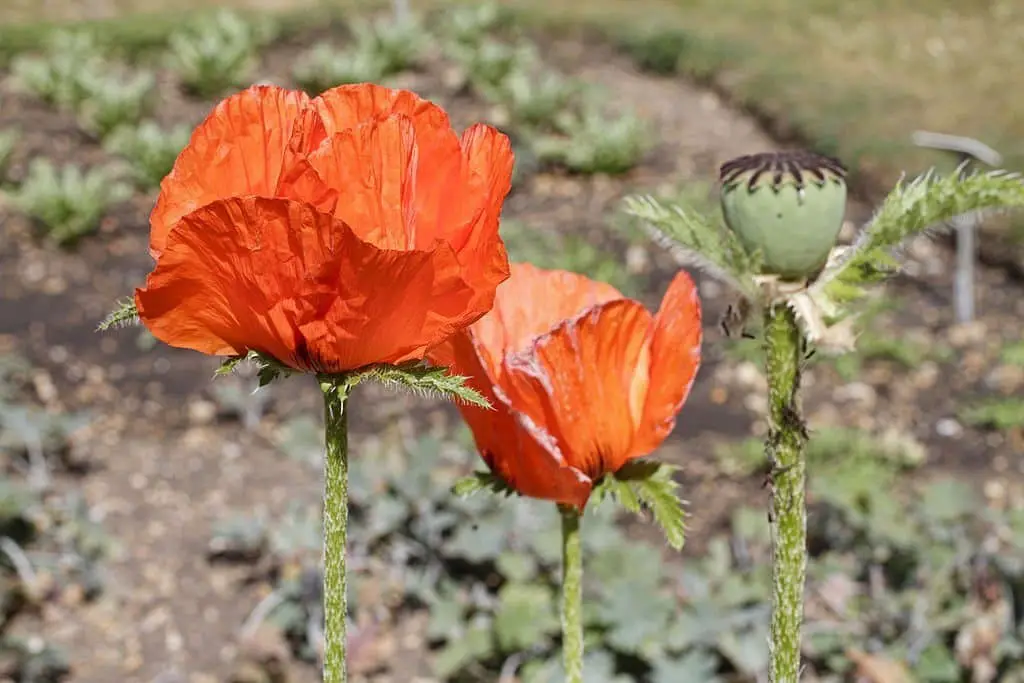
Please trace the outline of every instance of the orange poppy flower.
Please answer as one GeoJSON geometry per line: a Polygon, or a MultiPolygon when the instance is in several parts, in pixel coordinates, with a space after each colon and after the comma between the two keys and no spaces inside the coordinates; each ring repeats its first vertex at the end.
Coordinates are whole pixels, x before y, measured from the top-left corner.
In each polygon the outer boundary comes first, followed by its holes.
{"type": "Polygon", "coordinates": [[[507,137],[479,123],[457,136],[444,110],[412,93],[369,84],[338,87],[312,99],[302,93],[271,86],[255,86],[223,100],[196,130],[164,182],[151,218],[150,250],[157,265],[135,297],[141,320],[157,338],[170,345],[220,356],[260,351],[297,370],[340,372],[375,363],[398,363],[422,358],[427,350],[483,315],[492,306],[496,286],[509,277],[507,254],[497,232],[501,208],[510,187],[513,158],[507,137]]]}
{"type": "Polygon", "coordinates": [[[574,273],[542,270],[529,264],[513,264],[511,278],[499,288],[493,311],[430,352],[430,360],[471,378],[469,383],[492,402],[494,411],[460,405],[460,411],[472,430],[479,451],[491,470],[521,494],[584,508],[593,486],[603,476],[617,471],[628,461],[649,454],[669,435],[699,369],[702,333],[700,305],[692,279],[683,271],[672,280],[657,314],[652,316],[639,302],[625,298],[615,288],[574,273]]]}

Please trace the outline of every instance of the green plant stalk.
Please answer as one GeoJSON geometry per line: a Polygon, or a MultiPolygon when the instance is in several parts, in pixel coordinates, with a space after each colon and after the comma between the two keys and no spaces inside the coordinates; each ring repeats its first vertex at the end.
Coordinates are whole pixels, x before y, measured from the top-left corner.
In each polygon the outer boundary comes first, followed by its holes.
{"type": "Polygon", "coordinates": [[[562,533],[562,549],[563,571],[561,617],[563,660],[567,683],[583,683],[583,656],[584,652],[582,614],[582,576],[583,568],[580,535],[580,513],[572,506],[560,505],[562,533]]]}
{"type": "Polygon", "coordinates": [[[346,382],[335,380],[322,380],[321,387],[324,398],[326,448],[324,498],[324,640],[323,683],[343,683],[347,680],[346,657],[347,583],[345,557],[347,540],[348,502],[348,462],[347,403],[349,387],[346,382]]]}
{"type": "Polygon", "coordinates": [[[771,494],[769,519],[771,528],[773,569],[773,601],[769,642],[769,678],[772,683],[798,683],[800,672],[801,632],[803,612],[803,598],[807,560],[805,486],[805,449],[807,437],[799,403],[800,376],[803,359],[802,336],[794,313],[787,305],[776,305],[766,310],[764,327],[769,397],[769,433],[766,445],[766,453],[771,469],[769,476],[771,494]]]}

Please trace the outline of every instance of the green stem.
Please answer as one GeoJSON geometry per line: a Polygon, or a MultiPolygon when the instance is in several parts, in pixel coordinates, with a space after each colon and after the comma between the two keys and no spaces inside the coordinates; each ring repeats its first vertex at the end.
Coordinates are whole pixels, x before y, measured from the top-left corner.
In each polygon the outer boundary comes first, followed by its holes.
{"type": "Polygon", "coordinates": [[[324,642],[323,683],[343,683],[347,680],[346,665],[346,648],[347,590],[345,558],[347,539],[348,501],[348,463],[347,402],[349,386],[345,383],[333,380],[321,380],[321,389],[324,395],[326,450],[324,496],[324,642]]]}
{"type": "Polygon", "coordinates": [[[772,683],[796,683],[799,679],[803,597],[807,560],[805,486],[805,460],[806,428],[800,413],[799,393],[803,348],[801,332],[793,312],[787,305],[777,305],[765,313],[765,336],[769,398],[769,433],[766,445],[766,454],[771,468],[770,479],[773,494],[770,503],[773,568],[773,602],[769,643],[770,660],[769,678],[772,683]]]}
{"type": "Polygon", "coordinates": [[[584,652],[582,614],[582,552],[579,532],[581,514],[571,506],[559,505],[562,523],[562,551],[563,567],[561,620],[562,632],[563,660],[566,676],[565,683],[583,683],[583,656],[584,652]]]}

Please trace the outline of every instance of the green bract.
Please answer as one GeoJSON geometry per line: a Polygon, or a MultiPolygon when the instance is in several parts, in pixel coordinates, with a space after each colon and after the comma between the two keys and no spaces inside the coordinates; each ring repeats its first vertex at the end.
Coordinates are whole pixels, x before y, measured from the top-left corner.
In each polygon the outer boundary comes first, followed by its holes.
{"type": "Polygon", "coordinates": [[[844,215],[847,192],[844,167],[835,159],[807,152],[798,151],[747,155],[723,163],[720,172],[722,210],[727,225],[738,237],[749,254],[761,250],[764,273],[777,275],[789,281],[815,277],[824,266],[838,236],[844,215]]]}

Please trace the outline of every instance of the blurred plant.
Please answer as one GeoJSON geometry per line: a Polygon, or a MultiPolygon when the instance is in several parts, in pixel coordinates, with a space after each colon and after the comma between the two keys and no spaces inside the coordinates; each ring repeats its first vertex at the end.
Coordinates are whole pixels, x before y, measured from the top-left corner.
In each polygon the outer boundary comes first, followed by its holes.
{"type": "Polygon", "coordinates": [[[688,33],[676,30],[654,30],[628,36],[622,43],[625,50],[640,70],[646,72],[661,75],[671,75],[677,73],[680,62],[690,38],[688,33]]]}
{"type": "Polygon", "coordinates": [[[103,73],[104,61],[93,34],[87,31],[55,31],[44,42],[42,55],[19,55],[12,63],[12,74],[16,85],[23,90],[34,94],[49,103],[64,107],[74,108],[89,95],[88,80],[98,74],[103,73]]]}
{"type": "Polygon", "coordinates": [[[49,238],[59,245],[68,244],[98,229],[100,220],[110,205],[128,199],[131,195],[131,188],[117,178],[117,173],[106,167],[96,167],[86,170],[74,165],[57,166],[47,159],[34,159],[29,166],[27,177],[18,188],[10,192],[11,201],[15,207],[41,224],[49,238]]]}
{"type": "Polygon", "coordinates": [[[57,413],[32,406],[8,404],[0,400],[0,452],[8,456],[14,463],[26,465],[27,480],[37,490],[47,489],[51,482],[51,474],[55,463],[67,470],[78,470],[83,466],[72,459],[70,446],[72,434],[90,422],[91,418],[83,413],[57,413]]]}
{"type": "Polygon", "coordinates": [[[507,109],[508,117],[513,125],[543,130],[555,129],[583,91],[582,84],[549,70],[527,70],[523,68],[518,68],[506,75],[494,94],[498,103],[507,109]]]}
{"type": "Polygon", "coordinates": [[[809,436],[799,403],[800,378],[811,347],[842,354],[854,348],[852,304],[865,296],[865,286],[882,281],[899,267],[893,251],[902,243],[955,216],[975,211],[1024,206],[1024,185],[1018,177],[1001,172],[942,177],[931,174],[894,188],[852,247],[835,246],[846,207],[845,169],[837,160],[806,152],[751,154],[725,163],[720,170],[721,204],[727,230],[679,205],[668,205],[650,197],[629,197],[626,210],[638,219],[686,265],[702,268],[732,287],[737,295],[721,323],[726,333],[746,334],[746,322],[755,314],[762,315],[769,393],[768,437],[765,441],[773,544],[773,599],[770,679],[775,682],[799,680],[807,555],[805,484],[806,446],[809,436]]]}
{"type": "Polygon", "coordinates": [[[0,131],[0,185],[4,184],[6,180],[6,175],[17,141],[20,136],[20,132],[13,129],[0,131]]]}
{"type": "Polygon", "coordinates": [[[448,8],[441,14],[442,18],[438,30],[443,39],[451,44],[464,47],[475,47],[486,41],[491,40],[494,35],[503,25],[507,25],[509,18],[505,8],[499,2],[491,1],[469,5],[461,5],[448,8]]]}
{"type": "Polygon", "coordinates": [[[137,185],[144,190],[152,190],[158,188],[163,178],[170,172],[177,157],[188,141],[191,135],[191,128],[182,124],[169,128],[161,128],[155,121],[147,120],[136,126],[123,126],[103,141],[107,151],[125,158],[130,165],[132,175],[137,185]]]}
{"type": "Polygon", "coordinates": [[[1024,429],[1024,399],[1017,397],[1008,397],[1004,398],[995,398],[984,400],[964,409],[962,413],[963,420],[969,424],[993,429],[999,431],[1008,431],[1014,429],[1024,429]]]}
{"type": "MultiPolygon", "coordinates": [[[[841,460],[869,463],[866,467],[874,468],[876,465],[888,471],[896,472],[923,464],[927,456],[925,447],[911,435],[892,430],[876,434],[866,433],[861,430],[841,427],[826,427],[816,431],[814,440],[808,443],[806,457],[809,467],[824,467],[841,460]]],[[[747,439],[717,448],[716,457],[723,473],[732,476],[747,475],[764,470],[763,442],[756,439],[747,439]]]]}
{"type": "Polygon", "coordinates": [[[1007,365],[1011,365],[1019,367],[1024,367],[1024,341],[1010,343],[1003,347],[1000,353],[1000,362],[1007,365]]]}
{"type": "Polygon", "coordinates": [[[137,72],[131,75],[108,69],[101,72],[89,72],[82,81],[85,95],[75,108],[84,128],[101,139],[105,139],[118,128],[137,124],[148,111],[155,90],[156,80],[152,72],[137,72]]]}
{"type": "Polygon", "coordinates": [[[256,63],[258,50],[276,36],[276,26],[270,20],[250,21],[238,13],[227,9],[221,9],[211,15],[204,16],[190,25],[172,34],[169,39],[170,65],[190,93],[204,97],[217,95],[228,89],[246,84],[256,63]]]}
{"type": "Polygon", "coordinates": [[[70,660],[66,652],[49,644],[40,636],[19,637],[15,636],[3,636],[0,640],[0,677],[13,683],[59,683],[67,679],[71,672],[70,660]]]}
{"type": "Polygon", "coordinates": [[[619,175],[628,171],[638,164],[651,145],[650,131],[644,121],[632,113],[624,113],[615,118],[609,118],[593,103],[587,105],[579,116],[561,125],[562,131],[560,135],[542,136],[534,140],[534,151],[542,162],[562,166],[574,173],[619,175]]]}
{"type": "Polygon", "coordinates": [[[417,66],[431,47],[430,35],[419,17],[412,15],[398,21],[390,16],[381,16],[371,20],[359,19],[352,22],[351,33],[356,41],[357,49],[377,55],[383,67],[383,75],[391,75],[417,66]]]}
{"type": "Polygon", "coordinates": [[[298,85],[311,94],[317,94],[337,85],[379,81],[385,77],[385,64],[381,55],[373,51],[362,49],[364,42],[347,49],[338,49],[328,42],[322,42],[315,45],[297,57],[292,70],[293,77],[298,85]]]}
{"type": "Polygon", "coordinates": [[[338,85],[366,82],[377,82],[419,64],[430,45],[429,38],[420,20],[412,16],[400,22],[385,16],[372,21],[364,20],[353,22],[350,32],[353,39],[352,45],[341,49],[335,47],[329,42],[318,43],[298,57],[293,67],[293,77],[301,87],[312,94],[317,94],[338,85]]]}
{"type": "Polygon", "coordinates": [[[461,76],[459,80],[490,102],[501,102],[504,95],[503,89],[507,80],[517,72],[530,72],[537,67],[538,59],[536,48],[533,43],[523,42],[512,45],[488,39],[469,44],[451,43],[447,46],[447,56],[460,68],[461,76]]]}
{"type": "Polygon", "coordinates": [[[613,251],[600,249],[581,235],[533,228],[522,222],[511,220],[503,220],[501,230],[511,260],[529,262],[542,268],[567,270],[583,274],[593,279],[609,283],[628,296],[638,293],[641,283],[626,268],[620,256],[613,251]]]}
{"type": "Polygon", "coordinates": [[[218,376],[217,381],[210,385],[209,391],[221,414],[239,418],[244,428],[251,431],[256,429],[272,400],[270,393],[261,386],[258,376],[258,366],[254,363],[243,363],[236,367],[235,372],[230,375],[218,376]]]}
{"type": "Polygon", "coordinates": [[[0,608],[0,631],[6,631],[11,622],[24,612],[51,600],[79,602],[93,600],[101,593],[104,583],[101,563],[113,547],[111,539],[93,519],[91,510],[78,495],[43,495],[4,475],[0,480],[0,608]]]}

